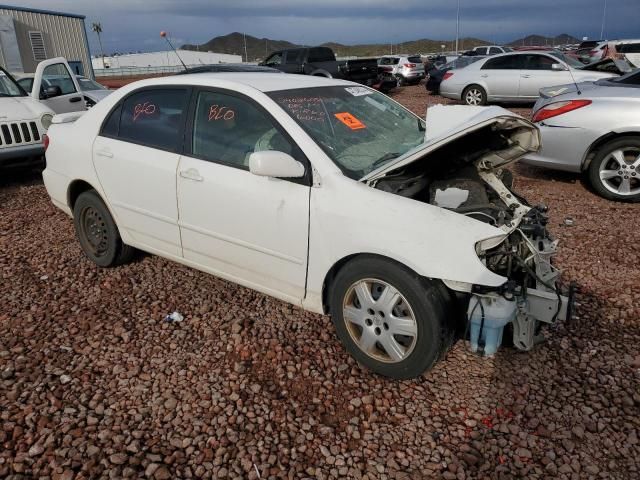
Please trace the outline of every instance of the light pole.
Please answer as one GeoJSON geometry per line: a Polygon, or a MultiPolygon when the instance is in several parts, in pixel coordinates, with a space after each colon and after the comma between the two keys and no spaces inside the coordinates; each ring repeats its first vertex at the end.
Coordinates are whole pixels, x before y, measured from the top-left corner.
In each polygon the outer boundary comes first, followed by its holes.
{"type": "Polygon", "coordinates": [[[97,22],[93,22],[95,23],[92,23],[92,29],[97,35],[99,43],[101,54],[103,66],[103,69],[106,69],[105,64],[103,47],[101,42],[101,38],[100,33],[101,35],[102,31],[101,23],[97,22]]]}
{"type": "Polygon", "coordinates": [[[456,55],[458,55],[459,51],[459,30],[460,10],[460,0],[457,0],[457,5],[456,26],[456,42],[455,47],[456,55]]]}
{"type": "Polygon", "coordinates": [[[607,0],[604,0],[604,6],[603,13],[601,30],[600,39],[603,40],[604,38],[604,33],[606,17],[607,4],[607,0]]]}

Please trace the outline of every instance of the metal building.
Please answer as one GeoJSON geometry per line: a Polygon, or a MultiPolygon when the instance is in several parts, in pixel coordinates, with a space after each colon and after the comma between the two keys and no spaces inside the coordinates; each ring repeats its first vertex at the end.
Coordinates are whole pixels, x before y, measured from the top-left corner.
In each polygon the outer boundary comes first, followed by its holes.
{"type": "Polygon", "coordinates": [[[40,61],[55,57],[65,57],[74,71],[78,74],[94,78],[93,71],[85,26],[85,16],[29,8],[0,5],[0,66],[11,72],[33,73],[40,61]]]}

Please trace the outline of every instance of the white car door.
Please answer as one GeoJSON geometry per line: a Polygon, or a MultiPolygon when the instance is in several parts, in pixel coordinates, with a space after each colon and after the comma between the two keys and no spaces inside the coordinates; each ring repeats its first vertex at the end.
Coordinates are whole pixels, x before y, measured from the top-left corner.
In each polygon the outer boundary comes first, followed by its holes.
{"type": "Polygon", "coordinates": [[[196,95],[191,128],[187,129],[185,151],[178,168],[177,188],[181,235],[184,257],[214,274],[300,305],[305,292],[308,244],[310,179],[309,166],[301,151],[264,109],[248,98],[224,91],[203,90],[196,95]],[[288,153],[306,165],[306,179],[289,180],[257,176],[249,172],[249,155],[255,151],[276,150],[288,153]]]}
{"type": "Polygon", "coordinates": [[[182,257],[176,194],[176,173],[179,161],[190,89],[177,87],[141,89],[126,97],[109,116],[93,146],[93,155],[95,168],[109,205],[123,234],[131,238],[134,245],[155,253],[162,253],[176,257],[182,257]]]}
{"type": "Polygon", "coordinates": [[[82,93],[77,81],[68,64],[64,58],[59,57],[40,62],[36,69],[31,96],[37,100],[44,104],[56,113],[65,113],[86,110],[86,108],[82,93]]]}
{"type": "Polygon", "coordinates": [[[530,54],[524,56],[524,67],[521,71],[519,97],[523,99],[535,101],[539,96],[539,91],[542,88],[566,84],[572,82],[571,76],[566,67],[560,60],[544,54],[530,54]]]}
{"type": "Polygon", "coordinates": [[[480,69],[480,82],[485,84],[487,88],[487,96],[489,100],[507,100],[517,98],[519,86],[521,63],[522,55],[502,55],[489,58],[480,69]]]}

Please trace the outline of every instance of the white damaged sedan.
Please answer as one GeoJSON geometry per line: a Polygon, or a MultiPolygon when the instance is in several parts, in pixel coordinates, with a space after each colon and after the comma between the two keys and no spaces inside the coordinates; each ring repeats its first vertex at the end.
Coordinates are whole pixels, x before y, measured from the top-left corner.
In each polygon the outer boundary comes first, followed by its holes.
{"type": "Polygon", "coordinates": [[[502,166],[540,148],[538,130],[529,122],[501,108],[442,107],[430,109],[428,123],[384,95],[362,86],[332,79],[264,73],[204,73],[140,81],[118,90],[84,114],[57,115],[48,133],[47,167],[42,176],[53,203],[73,218],[81,248],[98,266],[109,267],[127,262],[137,248],[210,273],[318,313],[331,315],[340,339],[356,360],[378,373],[395,378],[415,377],[430,368],[456,337],[469,329],[472,349],[492,355],[499,346],[506,325],[517,349],[531,349],[540,326],[567,314],[569,302],[556,285],[559,273],[550,263],[557,244],[547,235],[544,207],[532,207],[510,190],[511,176],[502,166]]]}

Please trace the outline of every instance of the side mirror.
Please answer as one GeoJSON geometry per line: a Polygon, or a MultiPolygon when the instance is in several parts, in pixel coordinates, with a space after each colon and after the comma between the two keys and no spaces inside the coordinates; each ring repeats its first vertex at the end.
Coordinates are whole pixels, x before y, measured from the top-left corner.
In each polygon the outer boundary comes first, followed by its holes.
{"type": "Polygon", "coordinates": [[[566,71],[569,69],[564,65],[559,63],[556,63],[552,64],[552,70],[557,71],[566,71]]]}
{"type": "Polygon", "coordinates": [[[277,151],[262,151],[252,153],[249,158],[249,162],[250,172],[254,175],[277,178],[300,178],[304,176],[305,172],[303,165],[288,154],[277,151]]]}
{"type": "Polygon", "coordinates": [[[62,95],[61,87],[57,86],[50,86],[45,89],[44,94],[45,98],[47,99],[55,97],[62,95]]]}

